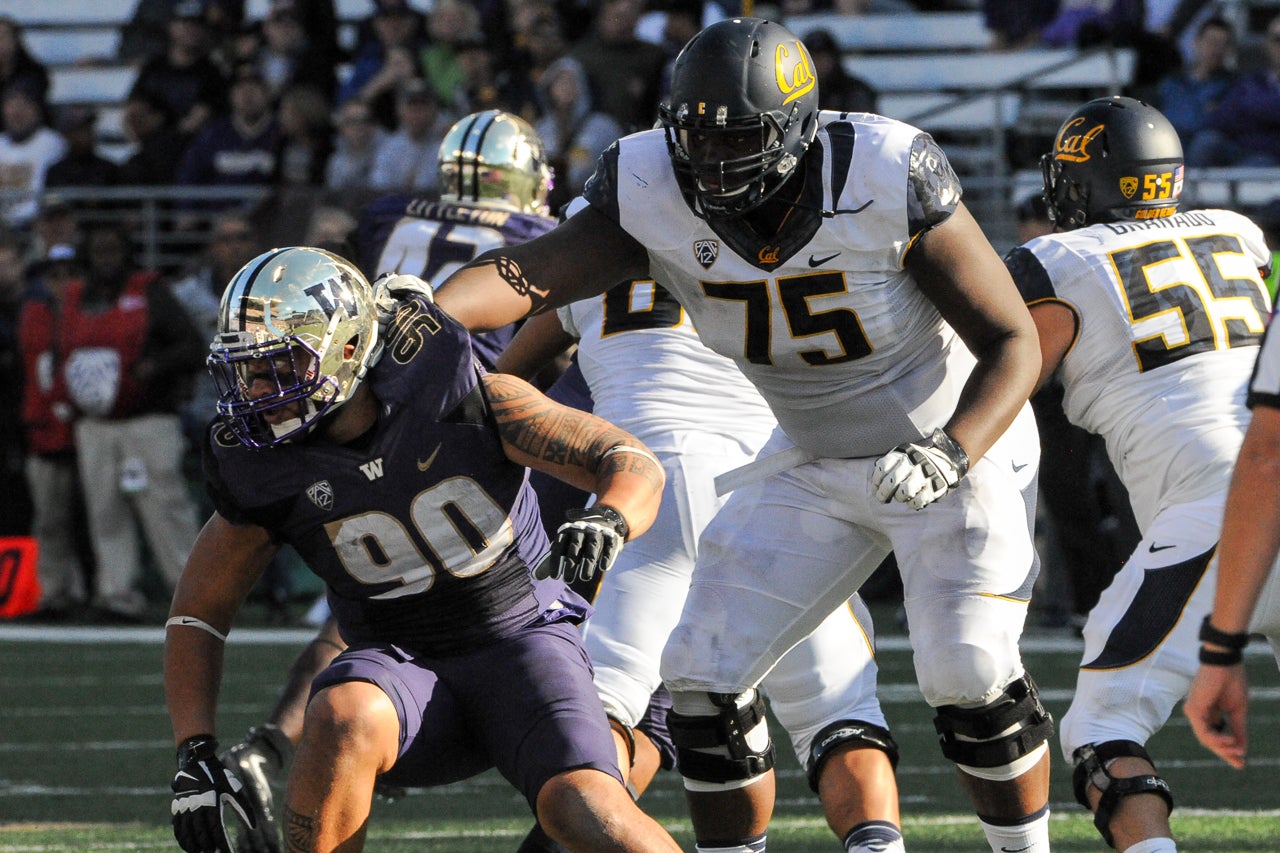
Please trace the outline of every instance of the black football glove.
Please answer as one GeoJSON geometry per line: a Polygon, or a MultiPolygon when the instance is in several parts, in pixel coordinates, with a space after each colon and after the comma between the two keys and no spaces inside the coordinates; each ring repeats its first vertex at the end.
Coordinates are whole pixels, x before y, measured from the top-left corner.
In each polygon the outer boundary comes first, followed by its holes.
{"type": "Polygon", "coordinates": [[[926,439],[900,445],[876,461],[871,483],[872,493],[882,504],[895,500],[906,503],[918,511],[956,488],[969,469],[969,459],[966,451],[940,427],[926,439]]]}
{"type": "Polygon", "coordinates": [[[171,806],[174,835],[181,848],[188,853],[235,853],[231,837],[223,818],[223,813],[251,828],[256,826],[252,805],[239,778],[224,766],[217,756],[217,740],[211,735],[198,735],[186,739],[178,749],[178,771],[172,783],[174,797],[171,806]]]}
{"type": "Polygon", "coordinates": [[[584,509],[571,509],[566,512],[566,522],[557,531],[548,553],[533,571],[536,579],[559,578],[570,584],[580,581],[586,583],[609,569],[621,549],[629,531],[629,525],[618,511],[608,506],[597,505],[584,509]]]}
{"type": "Polygon", "coordinates": [[[292,757],[293,745],[280,729],[272,723],[250,729],[242,741],[225,751],[220,757],[223,764],[233,770],[246,787],[244,791],[253,811],[256,825],[238,827],[234,839],[235,853],[278,853],[282,849],[280,831],[275,810],[273,785],[283,785],[285,768],[292,757]]]}

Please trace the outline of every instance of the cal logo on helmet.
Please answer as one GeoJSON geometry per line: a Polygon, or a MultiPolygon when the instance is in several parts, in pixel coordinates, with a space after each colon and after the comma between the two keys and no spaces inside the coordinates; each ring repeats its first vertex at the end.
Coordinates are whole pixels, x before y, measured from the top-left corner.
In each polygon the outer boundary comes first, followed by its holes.
{"type": "Polygon", "coordinates": [[[779,90],[785,97],[782,103],[787,104],[811,91],[816,83],[816,78],[808,53],[799,41],[777,45],[775,49],[775,72],[779,90]]]}
{"type": "Polygon", "coordinates": [[[1066,123],[1061,129],[1054,143],[1055,159],[1073,162],[1084,162],[1090,159],[1089,145],[1104,129],[1104,124],[1098,124],[1084,131],[1083,126],[1086,122],[1086,118],[1082,116],[1066,123]]]}

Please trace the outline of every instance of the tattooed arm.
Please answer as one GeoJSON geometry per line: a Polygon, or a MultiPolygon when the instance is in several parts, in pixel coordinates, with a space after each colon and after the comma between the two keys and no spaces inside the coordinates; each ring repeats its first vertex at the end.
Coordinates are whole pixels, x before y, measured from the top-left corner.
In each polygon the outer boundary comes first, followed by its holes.
{"type": "Polygon", "coordinates": [[[507,374],[487,374],[482,378],[509,460],[543,472],[597,495],[598,501],[619,511],[628,523],[631,539],[640,535],[652,524],[657,512],[665,478],[662,466],[640,440],[599,417],[553,402],[527,382],[507,374]],[[627,448],[611,453],[616,448],[627,448]]]}
{"type": "Polygon", "coordinates": [[[524,243],[488,251],[450,276],[436,290],[435,303],[473,332],[502,327],[523,317],[600,293],[621,281],[648,276],[648,254],[644,247],[604,214],[589,206],[548,232],[524,243]]]}

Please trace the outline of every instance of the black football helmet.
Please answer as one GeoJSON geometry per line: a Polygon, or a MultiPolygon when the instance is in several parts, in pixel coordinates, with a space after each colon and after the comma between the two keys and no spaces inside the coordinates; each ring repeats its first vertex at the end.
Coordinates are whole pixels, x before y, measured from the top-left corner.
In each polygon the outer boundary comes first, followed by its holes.
{"type": "Polygon", "coordinates": [[[1052,151],[1041,157],[1044,199],[1058,230],[1069,230],[1100,222],[1162,218],[1176,213],[1183,186],[1184,171],[1182,146],[1176,130],[1159,110],[1134,98],[1115,96],[1092,100],[1073,112],[1059,128],[1052,151]]]}
{"type": "Polygon", "coordinates": [[[814,138],[818,123],[818,84],[808,50],[795,35],[777,23],[756,18],[740,17],[719,21],[702,30],[686,44],[674,62],[670,98],[659,107],[660,122],[665,127],[671,160],[684,195],[694,213],[704,218],[733,218],[757,207],[774,194],[792,173],[814,138]]]}

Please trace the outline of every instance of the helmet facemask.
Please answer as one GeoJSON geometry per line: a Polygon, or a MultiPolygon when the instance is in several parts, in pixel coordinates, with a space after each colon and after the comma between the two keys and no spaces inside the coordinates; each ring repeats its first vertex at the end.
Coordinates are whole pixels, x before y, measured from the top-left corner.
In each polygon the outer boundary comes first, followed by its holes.
{"type": "MultiPolygon", "coordinates": [[[[690,122],[678,115],[666,125],[668,145],[674,170],[691,191],[696,203],[695,212],[707,217],[726,218],[741,215],[757,207],[778,191],[795,169],[799,159],[784,147],[785,130],[771,113],[718,124],[690,122]]],[[[794,122],[797,110],[793,110],[786,123],[794,122]]]]}

